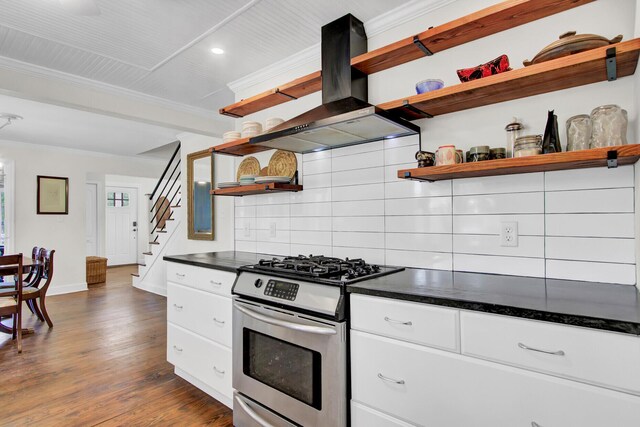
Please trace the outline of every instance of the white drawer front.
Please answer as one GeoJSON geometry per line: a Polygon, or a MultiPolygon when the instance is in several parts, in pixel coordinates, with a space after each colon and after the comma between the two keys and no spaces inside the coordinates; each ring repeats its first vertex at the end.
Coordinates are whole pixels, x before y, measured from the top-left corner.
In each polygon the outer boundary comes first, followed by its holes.
{"type": "Polygon", "coordinates": [[[538,371],[562,376],[603,386],[640,394],[640,337],[626,335],[528,320],[511,318],[503,316],[466,312],[461,312],[462,350],[463,354],[479,357],[538,371]],[[542,350],[556,354],[543,353],[535,350],[542,350]]]}
{"type": "Polygon", "coordinates": [[[361,404],[351,401],[351,427],[413,427],[412,425],[399,420],[361,404]]]}
{"type": "Polygon", "coordinates": [[[167,281],[176,283],[225,296],[231,297],[231,290],[237,274],[230,272],[207,268],[193,266],[184,264],[169,262],[167,266],[167,281]]]}
{"type": "Polygon", "coordinates": [[[471,426],[488,427],[540,426],[545,427],[600,427],[610,425],[618,427],[637,427],[640,422],[640,397],[494,363],[357,331],[352,331],[351,339],[352,377],[352,400],[388,414],[403,421],[423,426],[467,427],[471,426]]]}
{"type": "Polygon", "coordinates": [[[232,300],[228,298],[173,283],[168,283],[167,292],[167,321],[173,323],[228,347],[232,346],[232,300]]]}
{"type": "Polygon", "coordinates": [[[398,301],[391,299],[351,294],[351,317],[353,329],[364,331],[453,351],[459,351],[459,310],[436,307],[418,303],[398,301]]]}
{"type": "Polygon", "coordinates": [[[231,350],[209,341],[175,325],[169,324],[167,328],[167,360],[175,366],[183,370],[231,399],[232,395],[232,363],[231,350]]]}

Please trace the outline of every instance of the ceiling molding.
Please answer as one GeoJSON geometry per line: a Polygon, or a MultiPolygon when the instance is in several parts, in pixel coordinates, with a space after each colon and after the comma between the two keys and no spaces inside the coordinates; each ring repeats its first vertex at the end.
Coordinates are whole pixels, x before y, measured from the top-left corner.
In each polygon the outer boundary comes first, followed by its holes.
{"type": "MultiPolygon", "coordinates": [[[[372,37],[400,26],[419,17],[453,3],[459,0],[413,0],[404,5],[396,8],[364,23],[366,31],[368,37],[372,37]]],[[[230,89],[235,93],[270,80],[288,72],[313,62],[320,63],[321,47],[318,43],[262,69],[227,84],[230,89]]]]}
{"type": "Polygon", "coordinates": [[[79,87],[97,90],[109,94],[123,97],[138,101],[144,102],[172,110],[207,118],[211,118],[213,113],[212,111],[191,106],[179,103],[106,83],[36,65],[1,56],[0,57],[0,68],[12,71],[17,71],[34,77],[52,79],[75,85],[79,87]]]}

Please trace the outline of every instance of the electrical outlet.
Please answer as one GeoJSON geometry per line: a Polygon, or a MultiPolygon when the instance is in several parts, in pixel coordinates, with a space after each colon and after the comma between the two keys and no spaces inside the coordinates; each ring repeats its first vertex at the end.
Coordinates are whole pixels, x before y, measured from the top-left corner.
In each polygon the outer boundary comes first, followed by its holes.
{"type": "Polygon", "coordinates": [[[270,236],[271,238],[275,238],[277,233],[276,226],[276,222],[271,222],[270,225],[270,236]]]}
{"type": "Polygon", "coordinates": [[[502,222],[500,225],[500,245],[504,247],[518,247],[518,222],[502,222]]]}
{"type": "Polygon", "coordinates": [[[245,222],[244,225],[244,237],[250,237],[251,233],[250,227],[250,223],[249,222],[245,222]]]}

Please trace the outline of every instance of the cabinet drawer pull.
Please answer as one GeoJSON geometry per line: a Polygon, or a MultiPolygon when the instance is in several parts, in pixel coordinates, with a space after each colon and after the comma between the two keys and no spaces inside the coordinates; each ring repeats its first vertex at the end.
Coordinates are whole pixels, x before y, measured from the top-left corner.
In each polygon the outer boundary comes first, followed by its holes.
{"type": "Polygon", "coordinates": [[[391,378],[385,376],[380,373],[377,374],[378,378],[384,381],[391,382],[397,384],[401,384],[399,385],[405,384],[405,381],[403,380],[398,380],[391,378]]]}
{"type": "Polygon", "coordinates": [[[182,352],[183,350],[183,349],[178,347],[175,345],[173,345],[174,350],[179,351],[177,352],[182,352]]]}
{"type": "Polygon", "coordinates": [[[219,324],[224,325],[225,323],[225,321],[218,320],[218,319],[214,317],[213,320],[215,322],[219,324]]]}
{"type": "Polygon", "coordinates": [[[210,279],[210,284],[217,286],[222,286],[222,282],[211,280],[210,279]]]}
{"type": "Polygon", "coordinates": [[[518,343],[518,347],[525,350],[533,351],[551,355],[564,356],[565,352],[561,350],[555,351],[550,351],[533,348],[526,345],[522,343],[518,343]]]}
{"type": "Polygon", "coordinates": [[[213,370],[217,373],[221,375],[224,375],[226,371],[222,370],[220,370],[215,366],[213,366],[213,370]]]}
{"type": "Polygon", "coordinates": [[[182,310],[183,308],[183,306],[182,305],[178,305],[174,303],[173,305],[176,310],[182,310]]]}
{"type": "Polygon", "coordinates": [[[187,275],[180,273],[175,273],[176,276],[182,278],[183,278],[187,275]]]}
{"type": "Polygon", "coordinates": [[[385,316],[384,319],[387,322],[395,324],[400,324],[410,326],[412,325],[412,321],[404,321],[392,319],[388,317],[385,316]]]}

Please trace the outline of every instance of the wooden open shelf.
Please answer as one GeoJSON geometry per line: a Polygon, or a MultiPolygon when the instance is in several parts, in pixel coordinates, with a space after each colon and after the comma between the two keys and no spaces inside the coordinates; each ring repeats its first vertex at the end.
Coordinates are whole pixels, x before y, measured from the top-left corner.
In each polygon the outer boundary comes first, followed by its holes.
{"type": "Polygon", "coordinates": [[[260,152],[270,150],[272,149],[264,146],[257,145],[253,145],[249,143],[249,138],[242,138],[237,140],[236,140],[213,147],[209,149],[210,152],[218,154],[222,154],[236,156],[243,156],[260,152]]]}
{"type": "Polygon", "coordinates": [[[599,167],[606,167],[608,163],[608,155],[610,151],[616,152],[618,165],[632,164],[640,160],[640,144],[598,148],[587,150],[548,154],[533,156],[458,164],[399,170],[398,177],[406,179],[430,181],[465,178],[503,175],[538,172],[599,167]]]}
{"type": "Polygon", "coordinates": [[[269,184],[258,184],[241,186],[229,188],[211,190],[211,194],[217,196],[241,196],[279,192],[296,192],[304,190],[302,185],[275,183],[271,183],[269,184]]]}
{"type": "Polygon", "coordinates": [[[555,91],[589,84],[607,80],[606,58],[608,49],[616,48],[617,77],[629,76],[635,73],[640,53],[640,39],[633,40],[599,48],[492,76],[444,88],[426,93],[379,104],[379,108],[391,111],[408,120],[424,118],[426,113],[435,116],[555,91]]]}
{"type": "MultiPolygon", "coordinates": [[[[433,54],[450,48],[549,16],[589,3],[595,0],[507,0],[460,18],[438,26],[430,28],[412,37],[407,38],[353,58],[351,62],[352,66],[365,73],[370,74],[384,70],[427,56],[418,44],[422,44],[433,54]]],[[[220,114],[236,117],[241,117],[321,90],[322,85],[320,70],[280,86],[222,108],[219,110],[220,114]]]]}

